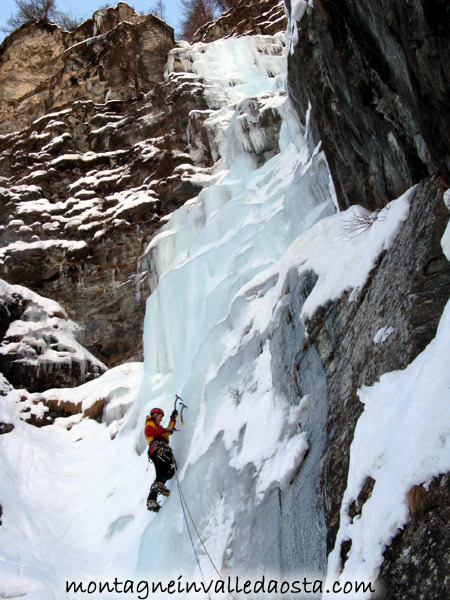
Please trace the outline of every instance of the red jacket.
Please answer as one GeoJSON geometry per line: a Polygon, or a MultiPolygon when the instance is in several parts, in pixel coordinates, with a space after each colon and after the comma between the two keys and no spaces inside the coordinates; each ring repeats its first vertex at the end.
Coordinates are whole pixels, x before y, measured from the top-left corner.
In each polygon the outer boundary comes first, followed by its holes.
{"type": "MultiPolygon", "coordinates": [[[[149,445],[155,440],[163,441],[164,443],[168,444],[170,435],[172,435],[172,432],[167,431],[167,429],[157,424],[157,422],[148,415],[145,422],[145,433],[149,445]]],[[[176,418],[170,418],[168,428],[175,427],[176,423],[176,418]]]]}

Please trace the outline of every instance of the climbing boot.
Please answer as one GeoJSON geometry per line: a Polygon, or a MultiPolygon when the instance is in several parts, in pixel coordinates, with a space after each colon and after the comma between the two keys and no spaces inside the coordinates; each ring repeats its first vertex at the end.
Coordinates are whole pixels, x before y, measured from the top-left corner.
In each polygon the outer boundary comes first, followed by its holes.
{"type": "Polygon", "coordinates": [[[156,486],[158,490],[158,492],[164,496],[168,497],[170,495],[170,491],[163,483],[159,482],[158,482],[156,486]]]}
{"type": "Polygon", "coordinates": [[[150,511],[157,512],[161,509],[161,505],[155,500],[147,500],[147,509],[150,511]]]}

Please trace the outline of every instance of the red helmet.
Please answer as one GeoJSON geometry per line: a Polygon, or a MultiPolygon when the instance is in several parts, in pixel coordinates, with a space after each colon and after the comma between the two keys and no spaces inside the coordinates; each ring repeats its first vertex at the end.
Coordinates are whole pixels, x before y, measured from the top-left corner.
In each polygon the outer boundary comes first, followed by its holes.
{"type": "Polygon", "coordinates": [[[160,415],[164,416],[164,411],[160,408],[153,408],[150,412],[150,416],[154,417],[155,416],[158,414],[162,414],[160,415]]]}

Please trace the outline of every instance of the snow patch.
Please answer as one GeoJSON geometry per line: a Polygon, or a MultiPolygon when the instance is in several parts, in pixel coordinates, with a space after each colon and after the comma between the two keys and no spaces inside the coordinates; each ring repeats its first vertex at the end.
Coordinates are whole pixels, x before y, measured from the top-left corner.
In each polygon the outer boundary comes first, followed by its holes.
{"type": "MultiPolygon", "coordinates": [[[[441,245],[444,254],[446,258],[450,261],[450,221],[449,221],[443,236],[441,240],[441,245]]],[[[450,212],[450,188],[444,194],[444,203],[450,212]]]]}
{"type": "Polygon", "coordinates": [[[374,344],[382,344],[393,332],[394,334],[395,329],[391,327],[383,327],[378,330],[373,338],[374,344]]]}

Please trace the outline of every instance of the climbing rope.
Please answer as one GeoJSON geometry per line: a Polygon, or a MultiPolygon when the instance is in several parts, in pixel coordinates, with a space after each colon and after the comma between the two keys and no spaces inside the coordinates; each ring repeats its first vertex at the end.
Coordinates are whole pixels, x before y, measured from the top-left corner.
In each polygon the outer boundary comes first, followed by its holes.
{"type": "MultiPolygon", "coordinates": [[[[191,543],[202,577],[206,590],[206,582],[200,564],[197,552],[195,547],[187,518],[186,511],[189,516],[193,527],[202,546],[211,564],[221,581],[224,581],[224,578],[214,563],[199,532],[188,506],[179,480],[177,467],[174,460],[173,462],[181,504],[186,525],[189,535],[191,543]]],[[[230,591],[229,594],[233,600],[237,600],[230,591]]],[[[207,592],[208,598],[211,600],[209,592],[207,592]]]]}
{"type": "MultiPolygon", "coordinates": [[[[189,526],[186,514],[185,507],[183,503],[183,496],[180,485],[177,470],[175,465],[175,461],[173,461],[177,481],[180,500],[181,505],[186,525],[190,540],[195,556],[202,578],[206,590],[206,581],[201,567],[199,558],[197,553],[189,526]]],[[[209,599],[212,600],[208,590],[207,594],[209,599]]]]}

